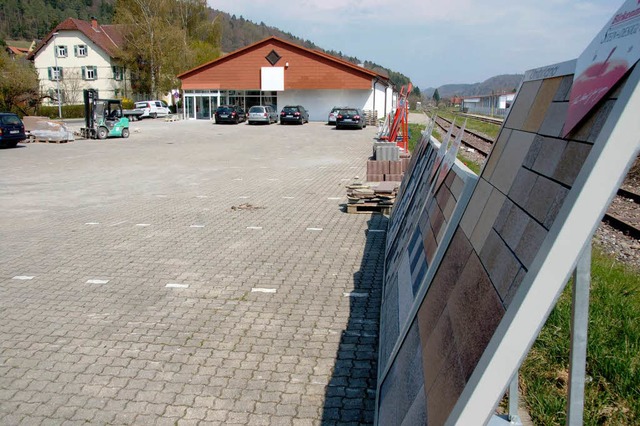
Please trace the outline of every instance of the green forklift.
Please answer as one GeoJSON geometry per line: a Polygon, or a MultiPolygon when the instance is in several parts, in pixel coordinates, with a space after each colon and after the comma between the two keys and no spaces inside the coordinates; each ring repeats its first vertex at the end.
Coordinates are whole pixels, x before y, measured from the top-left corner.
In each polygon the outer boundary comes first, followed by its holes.
{"type": "Polygon", "coordinates": [[[84,138],[91,139],[105,139],[108,137],[117,137],[128,138],[130,134],[129,127],[129,119],[123,115],[121,100],[115,99],[98,99],[98,94],[96,90],[92,89],[85,89],[83,92],[84,101],[85,123],[85,127],[81,128],[81,133],[84,138]]]}

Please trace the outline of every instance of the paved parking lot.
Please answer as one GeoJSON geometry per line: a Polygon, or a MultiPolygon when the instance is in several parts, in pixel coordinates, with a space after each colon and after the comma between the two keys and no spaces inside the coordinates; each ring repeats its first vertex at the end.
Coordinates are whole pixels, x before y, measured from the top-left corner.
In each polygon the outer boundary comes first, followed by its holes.
{"type": "Polygon", "coordinates": [[[27,144],[20,148],[0,151],[0,317],[0,424],[204,424],[283,425],[372,423],[375,397],[378,319],[386,218],[379,216],[345,214],[339,206],[346,201],[344,185],[355,176],[364,176],[374,130],[338,131],[320,123],[297,126],[214,125],[209,122],[146,120],[132,124],[131,138],[54,144],[27,144]]]}

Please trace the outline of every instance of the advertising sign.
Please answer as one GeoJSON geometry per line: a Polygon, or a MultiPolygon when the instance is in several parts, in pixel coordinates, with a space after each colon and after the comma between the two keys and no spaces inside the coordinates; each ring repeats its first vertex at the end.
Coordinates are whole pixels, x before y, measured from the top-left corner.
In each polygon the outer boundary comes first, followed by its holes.
{"type": "Polygon", "coordinates": [[[640,0],[627,0],[604,28],[600,32],[577,60],[576,70],[572,87],[568,112],[563,131],[564,138],[573,129],[628,71],[640,58],[640,0]]]}

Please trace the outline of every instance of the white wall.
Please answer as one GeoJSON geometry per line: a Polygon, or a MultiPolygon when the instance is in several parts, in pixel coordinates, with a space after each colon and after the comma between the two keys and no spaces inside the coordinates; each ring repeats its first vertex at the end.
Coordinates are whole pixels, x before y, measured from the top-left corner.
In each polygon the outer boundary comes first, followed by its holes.
{"type": "Polygon", "coordinates": [[[372,95],[372,90],[286,90],[278,93],[278,112],[286,105],[302,105],[309,111],[310,121],[327,121],[329,113],[334,106],[346,106],[355,107],[363,109],[371,109],[366,107],[367,103],[372,95]]]}
{"type": "Polygon", "coordinates": [[[368,110],[377,110],[377,118],[383,118],[387,113],[391,112],[392,106],[392,93],[387,86],[379,82],[375,82],[374,87],[363,109],[368,110]]]}
{"type": "MultiPolygon", "coordinates": [[[[112,61],[108,54],[99,48],[80,31],[61,31],[55,38],[55,45],[65,45],[67,49],[67,57],[57,57],[57,65],[63,69],[63,78],[60,82],[60,89],[77,91],[75,103],[83,103],[82,90],[89,88],[98,89],[100,98],[111,98],[115,96],[114,89],[123,89],[125,82],[129,80],[127,74],[124,81],[117,81],[113,79],[112,61]],[[82,66],[96,66],[98,79],[94,80],[82,80],[82,66]],[[87,45],[87,57],[75,57],[74,46],[81,44],[87,45]]],[[[53,37],[34,57],[34,66],[38,74],[42,94],[47,93],[49,89],[56,90],[56,80],[49,80],[47,68],[56,66],[56,59],[54,55],[53,37]]]]}

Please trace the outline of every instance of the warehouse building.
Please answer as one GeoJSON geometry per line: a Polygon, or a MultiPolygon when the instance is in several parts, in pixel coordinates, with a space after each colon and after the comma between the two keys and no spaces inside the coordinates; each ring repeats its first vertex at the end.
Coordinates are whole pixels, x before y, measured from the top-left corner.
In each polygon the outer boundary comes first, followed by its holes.
{"type": "Polygon", "coordinates": [[[367,111],[375,111],[378,118],[383,117],[391,111],[394,99],[394,92],[388,77],[319,51],[307,49],[276,37],[270,37],[178,75],[182,83],[182,97],[184,108],[184,119],[211,119],[217,106],[225,104],[235,104],[247,109],[255,105],[275,105],[279,112],[285,105],[303,105],[309,112],[311,121],[326,121],[329,111],[335,106],[346,106],[357,107],[367,111]]]}

